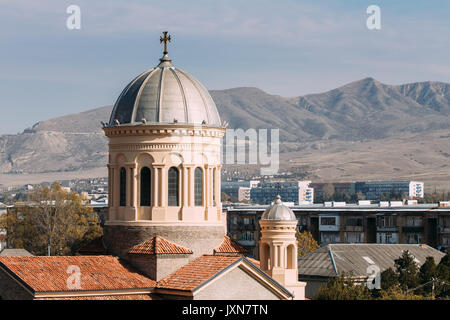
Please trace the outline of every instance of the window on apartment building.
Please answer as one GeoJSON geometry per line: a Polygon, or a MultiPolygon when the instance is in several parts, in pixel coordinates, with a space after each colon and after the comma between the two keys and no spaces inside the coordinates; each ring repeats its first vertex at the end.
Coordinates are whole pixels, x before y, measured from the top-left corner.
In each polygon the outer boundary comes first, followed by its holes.
{"type": "Polygon", "coordinates": [[[377,233],[377,243],[386,244],[396,244],[397,242],[397,233],[377,233]]]}
{"type": "Polygon", "coordinates": [[[394,227],[395,225],[394,221],[394,217],[392,216],[380,216],[382,217],[378,217],[378,226],[381,227],[394,227]]]}
{"type": "Polygon", "coordinates": [[[362,217],[348,217],[346,220],[346,226],[362,226],[363,224],[363,222],[362,217]]]}
{"type": "Polygon", "coordinates": [[[321,235],[321,243],[339,243],[340,241],[340,237],[339,233],[336,232],[332,233],[322,232],[321,235]]]}
{"type": "Polygon", "coordinates": [[[241,234],[241,240],[245,240],[250,241],[254,240],[253,232],[249,231],[246,231],[241,234]]]}
{"type": "Polygon", "coordinates": [[[415,227],[422,226],[422,218],[420,217],[414,216],[412,217],[407,217],[406,220],[406,226],[411,227],[415,227]]]}
{"type": "Polygon", "coordinates": [[[441,245],[447,247],[449,247],[450,245],[450,236],[443,236],[442,238],[441,245]]]}
{"type": "Polygon", "coordinates": [[[335,225],[336,223],[336,218],[334,217],[322,217],[320,220],[321,225],[335,225]]]}
{"type": "Polygon", "coordinates": [[[237,217],[236,216],[232,218],[234,219],[232,220],[233,222],[233,224],[237,224],[237,217]]]}
{"type": "Polygon", "coordinates": [[[244,224],[247,225],[250,223],[250,219],[248,218],[244,218],[243,221],[244,219],[244,224]]]}
{"type": "Polygon", "coordinates": [[[307,216],[300,216],[298,220],[299,222],[298,224],[302,226],[306,226],[307,224],[307,216]]]}
{"type": "Polygon", "coordinates": [[[450,216],[442,216],[440,217],[439,218],[439,225],[445,228],[446,228],[450,227],[450,216]]]}
{"type": "Polygon", "coordinates": [[[346,232],[345,235],[345,241],[348,243],[359,243],[363,242],[364,237],[364,233],[360,232],[346,232]]]}
{"type": "Polygon", "coordinates": [[[422,238],[421,234],[415,233],[411,233],[407,235],[407,239],[406,240],[407,244],[418,244],[422,243],[422,238]]]}

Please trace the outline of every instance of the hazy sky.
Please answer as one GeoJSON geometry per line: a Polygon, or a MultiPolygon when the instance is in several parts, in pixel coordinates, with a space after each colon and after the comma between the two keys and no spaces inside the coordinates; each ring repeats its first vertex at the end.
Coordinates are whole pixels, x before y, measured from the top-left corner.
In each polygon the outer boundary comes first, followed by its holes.
{"type": "Polygon", "coordinates": [[[450,0],[327,0],[313,1],[273,0],[204,1],[96,0],[0,0],[0,133],[17,133],[39,121],[62,115],[79,112],[114,103],[124,86],[139,73],[157,64],[162,52],[159,37],[161,31],[168,30],[173,39],[169,46],[169,54],[175,65],[195,76],[209,89],[224,89],[243,86],[258,87],[269,93],[285,96],[295,96],[326,91],[353,81],[369,76],[388,84],[397,84],[429,80],[450,82],[450,0]],[[381,6],[381,30],[369,30],[366,25],[367,7],[373,4],[381,6]],[[67,7],[72,4],[81,6],[81,30],[67,30],[67,7]]]}

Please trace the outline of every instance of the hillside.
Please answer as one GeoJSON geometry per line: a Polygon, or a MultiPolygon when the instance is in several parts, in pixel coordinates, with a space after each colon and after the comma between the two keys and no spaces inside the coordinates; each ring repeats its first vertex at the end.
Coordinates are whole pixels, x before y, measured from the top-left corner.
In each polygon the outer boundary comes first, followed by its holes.
{"type": "MultiPolygon", "coordinates": [[[[383,84],[371,78],[366,78],[324,93],[288,98],[268,94],[256,88],[239,88],[211,91],[222,118],[230,123],[230,128],[279,128],[281,133],[283,166],[288,167],[307,164],[309,176],[318,179],[340,179],[350,180],[357,176],[373,175],[368,171],[378,170],[381,176],[385,175],[394,164],[383,163],[384,159],[392,158],[398,168],[392,174],[396,177],[407,168],[413,170],[415,176],[428,175],[448,161],[450,129],[450,83],[428,82],[407,84],[396,86],[383,84]],[[352,162],[360,163],[358,169],[339,169],[336,159],[344,163],[352,162]],[[426,149],[430,156],[423,161],[410,159],[420,158],[426,149]],[[318,167],[326,162],[330,169],[324,171],[318,167]],[[412,168],[408,161],[421,164],[412,168]],[[366,155],[363,151],[370,145],[371,149],[366,155]],[[429,149],[438,144],[437,150],[429,149]],[[393,148],[393,143],[402,145],[393,148]]],[[[23,171],[30,173],[81,170],[106,166],[107,142],[101,129],[100,121],[107,121],[112,107],[108,106],[80,113],[39,122],[18,135],[0,135],[0,173],[23,171]]]]}

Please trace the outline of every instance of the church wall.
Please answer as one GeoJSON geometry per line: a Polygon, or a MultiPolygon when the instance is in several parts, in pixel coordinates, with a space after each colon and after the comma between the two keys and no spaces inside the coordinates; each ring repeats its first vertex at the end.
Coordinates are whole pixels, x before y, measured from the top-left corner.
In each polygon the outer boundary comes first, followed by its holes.
{"type": "Polygon", "coordinates": [[[0,268],[0,300],[32,300],[33,296],[24,288],[8,275],[4,270],[0,268]]]}
{"type": "Polygon", "coordinates": [[[152,279],[157,281],[156,278],[156,259],[155,255],[147,255],[133,254],[129,254],[127,259],[131,264],[132,265],[144,274],[152,279]]]}
{"type": "Polygon", "coordinates": [[[204,254],[213,254],[213,250],[221,244],[225,235],[225,230],[223,225],[196,226],[182,225],[177,226],[172,224],[164,225],[134,226],[110,225],[106,224],[104,228],[104,237],[108,252],[125,259],[129,256],[127,252],[133,247],[157,235],[177,244],[192,250],[193,254],[189,255],[189,260],[200,256],[204,254]]]}
{"type": "Polygon", "coordinates": [[[135,267],[140,271],[155,281],[159,281],[171,273],[175,271],[183,266],[188,263],[190,254],[160,254],[156,255],[140,254],[128,254],[128,261],[135,267]]]}
{"type": "Polygon", "coordinates": [[[219,279],[208,285],[203,289],[202,289],[196,294],[194,294],[194,300],[279,300],[279,297],[277,296],[240,268],[235,268],[219,279]]]}
{"type": "Polygon", "coordinates": [[[157,264],[156,277],[155,281],[159,281],[162,279],[188,263],[190,254],[183,255],[181,254],[171,254],[169,255],[157,255],[157,264]]]}

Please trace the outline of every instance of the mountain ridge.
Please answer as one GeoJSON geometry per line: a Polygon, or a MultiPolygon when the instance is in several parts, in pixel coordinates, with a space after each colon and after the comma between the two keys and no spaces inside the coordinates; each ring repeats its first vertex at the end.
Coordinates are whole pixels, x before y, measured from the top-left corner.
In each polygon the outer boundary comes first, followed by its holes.
{"type": "MultiPolygon", "coordinates": [[[[300,151],[311,146],[339,142],[351,149],[351,143],[367,141],[382,141],[409,135],[429,136],[436,131],[450,131],[450,84],[432,81],[418,82],[400,85],[388,85],[368,77],[325,92],[287,98],[267,93],[255,87],[242,87],[210,91],[223,119],[230,123],[229,128],[268,128],[280,128],[281,154],[300,151]]],[[[20,134],[0,136],[0,173],[17,172],[28,172],[33,173],[85,169],[105,166],[107,159],[107,141],[102,132],[100,121],[107,121],[113,106],[105,106],[95,109],[38,122],[20,134]]]]}

